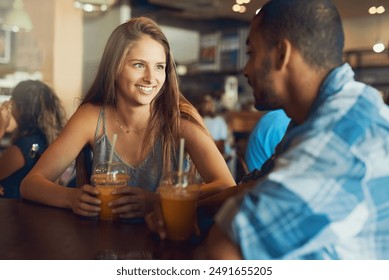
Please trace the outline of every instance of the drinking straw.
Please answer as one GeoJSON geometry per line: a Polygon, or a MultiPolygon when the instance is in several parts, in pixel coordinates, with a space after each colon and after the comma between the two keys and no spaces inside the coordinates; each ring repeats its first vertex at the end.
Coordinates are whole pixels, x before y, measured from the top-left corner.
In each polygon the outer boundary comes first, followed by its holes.
{"type": "Polygon", "coordinates": [[[183,164],[184,152],[184,148],[185,140],[184,138],[180,138],[180,145],[179,156],[179,160],[178,173],[181,175],[183,171],[183,164]]]}
{"type": "Polygon", "coordinates": [[[117,139],[117,134],[113,134],[112,145],[111,150],[109,156],[108,164],[108,168],[107,173],[110,173],[111,169],[111,166],[112,164],[114,151],[117,139]]]}
{"type": "Polygon", "coordinates": [[[185,142],[184,138],[180,138],[179,160],[178,173],[178,182],[180,186],[182,183],[183,166],[184,150],[184,146],[185,142]]]}

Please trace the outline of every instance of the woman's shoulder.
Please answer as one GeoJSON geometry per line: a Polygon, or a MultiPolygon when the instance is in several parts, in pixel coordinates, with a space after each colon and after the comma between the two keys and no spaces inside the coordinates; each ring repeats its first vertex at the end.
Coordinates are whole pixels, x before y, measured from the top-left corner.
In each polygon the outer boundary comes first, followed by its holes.
{"type": "Polygon", "coordinates": [[[207,135],[207,130],[201,119],[201,123],[197,123],[193,120],[186,119],[182,118],[180,122],[180,133],[182,137],[187,138],[195,138],[202,135],[207,135]]]}
{"type": "Polygon", "coordinates": [[[76,112],[85,113],[99,113],[103,107],[103,106],[90,103],[86,103],[77,108],[76,112]]]}
{"type": "Polygon", "coordinates": [[[64,139],[71,139],[76,137],[82,141],[92,143],[94,138],[99,116],[101,110],[101,106],[97,106],[92,104],[84,104],[79,107],[71,117],[65,126],[64,130],[62,131],[61,136],[64,139]]]}
{"type": "Polygon", "coordinates": [[[67,124],[67,126],[72,125],[79,126],[83,126],[85,130],[91,126],[95,126],[102,107],[97,105],[89,104],[83,104],[78,108],[70,118],[67,124]]]}
{"type": "Polygon", "coordinates": [[[99,105],[89,104],[91,103],[86,103],[77,108],[77,109],[73,115],[70,117],[73,118],[79,119],[81,118],[85,120],[88,119],[94,119],[99,115],[102,108],[103,107],[99,105]]]}

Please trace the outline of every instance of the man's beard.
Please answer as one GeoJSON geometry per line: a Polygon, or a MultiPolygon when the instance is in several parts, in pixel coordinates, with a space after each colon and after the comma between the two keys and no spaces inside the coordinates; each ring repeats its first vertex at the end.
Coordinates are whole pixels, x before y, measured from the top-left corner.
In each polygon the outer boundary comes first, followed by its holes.
{"type": "Polygon", "coordinates": [[[279,108],[277,105],[277,95],[274,89],[274,83],[269,77],[270,72],[272,68],[271,62],[270,58],[263,60],[261,70],[258,75],[258,80],[262,82],[265,86],[261,92],[262,92],[261,97],[263,97],[262,100],[261,100],[257,102],[257,97],[256,99],[255,94],[254,92],[255,104],[255,108],[259,111],[265,111],[277,109],[279,108]]]}

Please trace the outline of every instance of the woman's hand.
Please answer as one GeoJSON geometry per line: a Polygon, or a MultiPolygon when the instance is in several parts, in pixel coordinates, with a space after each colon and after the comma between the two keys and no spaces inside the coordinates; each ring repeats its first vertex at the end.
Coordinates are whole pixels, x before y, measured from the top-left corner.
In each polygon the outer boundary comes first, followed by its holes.
{"type": "Polygon", "coordinates": [[[4,189],[1,185],[0,188],[0,196],[4,195],[4,189]]]}
{"type": "Polygon", "coordinates": [[[101,201],[96,197],[99,193],[97,189],[90,185],[85,185],[80,188],[75,189],[74,195],[72,199],[71,206],[73,212],[79,215],[86,216],[96,216],[99,214],[101,201]]]}
{"type": "Polygon", "coordinates": [[[148,191],[138,187],[130,187],[126,186],[113,191],[113,194],[123,196],[115,200],[108,204],[109,206],[113,208],[112,212],[120,215],[121,218],[127,218],[144,217],[153,210],[155,202],[157,201],[157,194],[153,192],[148,191]]]}

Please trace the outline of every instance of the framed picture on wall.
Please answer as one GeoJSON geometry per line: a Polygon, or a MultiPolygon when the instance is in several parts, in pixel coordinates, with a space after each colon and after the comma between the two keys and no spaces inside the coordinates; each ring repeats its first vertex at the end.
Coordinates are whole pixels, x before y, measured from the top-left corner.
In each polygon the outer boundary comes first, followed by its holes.
{"type": "Polygon", "coordinates": [[[214,32],[216,33],[202,34],[200,40],[199,70],[204,71],[220,71],[220,32],[214,32]]]}
{"type": "Polygon", "coordinates": [[[11,34],[9,30],[0,29],[0,63],[5,64],[9,63],[10,61],[11,38],[11,34]]]}

